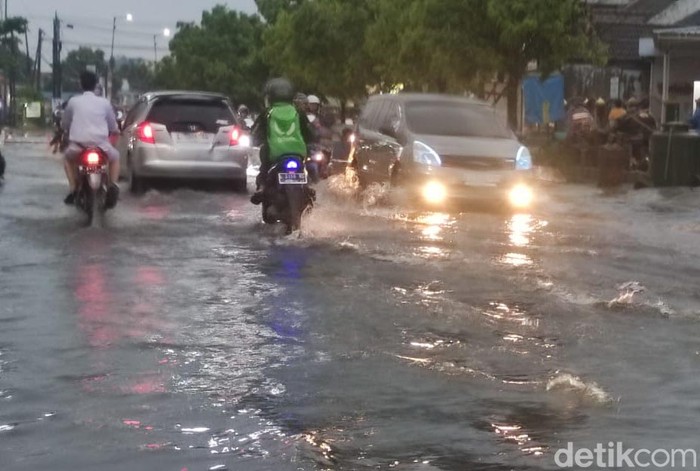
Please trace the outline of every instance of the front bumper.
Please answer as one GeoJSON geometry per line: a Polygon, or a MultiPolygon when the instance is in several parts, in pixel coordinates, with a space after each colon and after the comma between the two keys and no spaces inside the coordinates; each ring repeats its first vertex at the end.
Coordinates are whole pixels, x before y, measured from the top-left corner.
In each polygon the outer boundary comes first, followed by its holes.
{"type": "Polygon", "coordinates": [[[526,207],[533,203],[534,195],[534,180],[532,171],[509,170],[491,171],[472,171],[448,168],[431,168],[414,172],[408,182],[408,186],[425,202],[435,205],[439,205],[449,201],[482,199],[491,200],[498,199],[503,200],[516,207],[526,207]]]}

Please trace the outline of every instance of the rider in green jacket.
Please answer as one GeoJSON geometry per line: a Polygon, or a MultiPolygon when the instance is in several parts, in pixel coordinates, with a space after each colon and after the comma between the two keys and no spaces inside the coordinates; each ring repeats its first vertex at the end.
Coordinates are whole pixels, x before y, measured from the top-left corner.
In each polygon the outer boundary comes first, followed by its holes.
{"type": "Polygon", "coordinates": [[[264,187],[265,176],[273,165],[286,155],[299,155],[303,160],[307,157],[308,147],[314,140],[314,134],[306,116],[299,113],[293,103],[294,96],[294,88],[288,80],[283,78],[274,78],[267,83],[264,90],[266,111],[259,116],[253,126],[252,132],[253,144],[260,147],[260,171],[256,181],[257,190],[250,199],[253,204],[261,204],[264,187]]]}

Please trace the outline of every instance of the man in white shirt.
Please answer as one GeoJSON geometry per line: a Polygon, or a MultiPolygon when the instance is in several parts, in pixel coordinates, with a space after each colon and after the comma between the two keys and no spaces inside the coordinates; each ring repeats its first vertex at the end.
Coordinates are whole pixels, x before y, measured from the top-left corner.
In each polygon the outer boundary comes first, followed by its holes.
{"type": "Polygon", "coordinates": [[[65,151],[65,169],[70,187],[70,192],[63,202],[67,204],[74,204],[77,187],[77,169],[76,160],[86,147],[98,147],[105,152],[109,160],[109,170],[111,185],[108,191],[107,200],[113,202],[112,207],[118,198],[119,190],[117,183],[119,176],[119,153],[110,141],[110,137],[118,135],[119,130],[113,108],[107,99],[97,96],[94,92],[98,83],[97,77],[94,73],[85,71],[81,74],[80,79],[83,94],[70,99],[64,112],[61,125],[64,131],[68,132],[69,144],[65,151]]]}

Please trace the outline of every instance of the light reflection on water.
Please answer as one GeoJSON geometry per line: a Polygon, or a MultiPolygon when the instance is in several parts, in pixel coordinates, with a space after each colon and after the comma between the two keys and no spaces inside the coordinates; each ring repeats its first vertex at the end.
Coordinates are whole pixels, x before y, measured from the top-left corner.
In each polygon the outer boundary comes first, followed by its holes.
{"type": "Polygon", "coordinates": [[[444,235],[445,229],[453,225],[455,221],[453,217],[446,213],[427,213],[420,215],[411,221],[412,222],[423,227],[419,227],[419,233],[422,240],[432,244],[419,247],[415,254],[421,258],[436,259],[446,259],[450,257],[452,251],[436,244],[444,241],[444,235]]]}
{"type": "Polygon", "coordinates": [[[528,214],[517,214],[512,216],[512,217],[508,224],[509,237],[512,244],[517,247],[527,247],[530,243],[530,234],[533,230],[533,217],[528,214]]]}
{"type": "Polygon", "coordinates": [[[539,319],[533,316],[518,306],[510,306],[501,302],[489,302],[489,307],[483,310],[483,315],[488,319],[492,321],[499,321],[510,322],[529,327],[539,327],[539,319]]]}
{"type": "Polygon", "coordinates": [[[507,222],[506,227],[506,235],[508,236],[511,247],[519,250],[513,250],[497,258],[498,263],[512,267],[527,267],[535,264],[531,257],[519,251],[532,246],[533,236],[538,230],[548,225],[547,221],[539,221],[529,214],[522,213],[513,215],[507,222]]]}
{"type": "Polygon", "coordinates": [[[532,439],[528,433],[524,430],[522,426],[515,424],[491,424],[493,431],[504,440],[516,444],[525,455],[540,456],[544,455],[546,448],[537,444],[533,444],[532,439]]]}
{"type": "Polygon", "coordinates": [[[499,258],[500,263],[514,267],[518,267],[529,266],[533,265],[533,260],[528,256],[524,254],[520,253],[515,253],[511,252],[506,254],[499,258]]]}

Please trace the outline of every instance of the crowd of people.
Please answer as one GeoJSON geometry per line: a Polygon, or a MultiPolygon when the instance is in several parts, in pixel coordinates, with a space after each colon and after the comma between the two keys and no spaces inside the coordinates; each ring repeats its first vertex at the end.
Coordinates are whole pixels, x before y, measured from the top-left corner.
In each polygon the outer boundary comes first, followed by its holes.
{"type": "Polygon", "coordinates": [[[593,155],[592,149],[608,144],[616,143],[628,149],[630,153],[630,169],[646,170],[648,166],[648,154],[651,135],[657,130],[657,121],[652,114],[649,105],[649,100],[645,98],[641,100],[633,97],[625,102],[618,99],[614,100],[609,104],[601,98],[597,99],[583,99],[575,96],[568,104],[566,123],[566,135],[565,144],[570,148],[593,155]]]}

